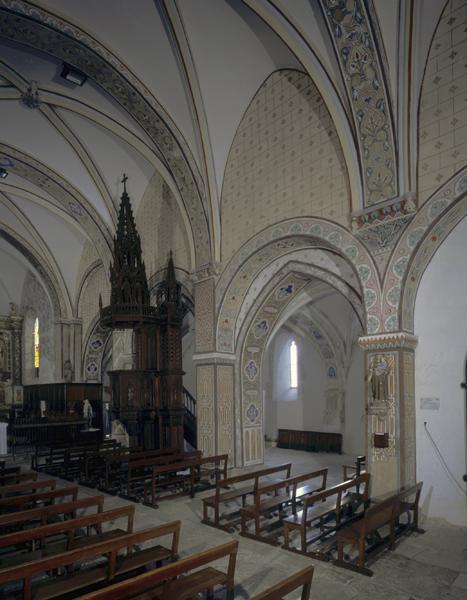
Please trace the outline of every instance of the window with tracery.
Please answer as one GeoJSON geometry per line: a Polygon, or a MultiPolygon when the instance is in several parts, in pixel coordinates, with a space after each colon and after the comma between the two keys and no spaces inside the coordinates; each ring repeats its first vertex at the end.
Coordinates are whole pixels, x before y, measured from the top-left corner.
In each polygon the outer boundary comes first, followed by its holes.
{"type": "Polygon", "coordinates": [[[296,389],[298,386],[298,360],[297,347],[296,343],[293,339],[290,344],[289,351],[290,375],[290,387],[296,389]]]}
{"type": "Polygon", "coordinates": [[[39,319],[36,317],[34,325],[34,365],[36,372],[37,377],[39,373],[40,359],[40,342],[39,323],[39,319]]]}

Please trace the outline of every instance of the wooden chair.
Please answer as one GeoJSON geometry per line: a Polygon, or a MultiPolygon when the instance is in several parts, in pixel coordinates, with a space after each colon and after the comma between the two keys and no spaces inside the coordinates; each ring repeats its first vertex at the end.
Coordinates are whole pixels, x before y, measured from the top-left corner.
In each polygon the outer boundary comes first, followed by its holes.
{"type": "Polygon", "coordinates": [[[225,586],[227,591],[227,600],[234,600],[234,581],[236,557],[238,549],[238,541],[235,540],[179,560],[173,563],[95,592],[84,595],[79,600],[187,600],[195,597],[199,593],[206,592],[211,595],[217,586],[225,586]],[[224,557],[228,557],[228,564],[225,572],[207,565],[224,557]],[[192,572],[195,568],[199,570],[192,572]]]}
{"type": "Polygon", "coordinates": [[[110,583],[117,577],[134,573],[152,563],[167,560],[176,560],[178,556],[178,545],[180,530],[180,520],[157,527],[147,529],[84,547],[75,549],[35,561],[26,562],[19,566],[0,570],[0,589],[15,582],[22,582],[22,590],[8,592],[9,600],[20,598],[24,600],[50,600],[71,594],[83,593],[91,586],[104,583],[110,583]],[[134,552],[134,547],[167,535],[172,535],[171,549],[157,544],[134,552]],[[64,569],[68,572],[63,575],[37,581],[37,577],[57,569],[64,569]],[[81,570],[70,572],[75,565],[81,565],[81,570]],[[123,551],[127,552],[124,556],[118,555],[123,551]]]}
{"type": "Polygon", "coordinates": [[[302,587],[301,600],[310,600],[311,587],[314,569],[311,565],[275,585],[270,588],[269,589],[254,596],[251,600],[283,600],[284,596],[296,590],[301,586],[302,587]]]}

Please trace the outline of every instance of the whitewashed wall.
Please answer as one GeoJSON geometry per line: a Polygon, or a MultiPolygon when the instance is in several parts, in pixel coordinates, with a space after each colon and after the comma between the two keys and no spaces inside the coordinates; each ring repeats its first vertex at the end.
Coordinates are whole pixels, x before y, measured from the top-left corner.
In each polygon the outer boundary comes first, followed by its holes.
{"type": "Polygon", "coordinates": [[[419,339],[416,355],[415,383],[416,387],[417,449],[417,479],[424,481],[423,498],[423,511],[433,517],[443,517],[456,524],[467,524],[467,499],[465,495],[466,486],[462,481],[463,474],[467,472],[466,461],[466,395],[459,385],[463,380],[467,349],[467,265],[466,258],[467,219],[464,219],[451,234],[436,253],[424,274],[417,295],[415,311],[415,333],[419,339]],[[455,485],[442,463],[427,435],[424,425],[424,421],[459,485],[455,485]],[[440,398],[439,410],[420,409],[421,398],[440,398]]]}

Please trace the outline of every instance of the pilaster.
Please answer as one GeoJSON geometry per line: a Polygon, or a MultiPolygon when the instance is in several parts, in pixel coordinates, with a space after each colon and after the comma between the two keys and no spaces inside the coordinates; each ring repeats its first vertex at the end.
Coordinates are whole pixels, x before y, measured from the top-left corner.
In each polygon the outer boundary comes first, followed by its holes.
{"type": "Polygon", "coordinates": [[[367,454],[368,468],[372,477],[372,495],[379,495],[389,492],[403,485],[414,483],[416,476],[415,433],[414,357],[414,351],[417,344],[417,337],[404,332],[359,337],[359,343],[365,352],[366,409],[367,417],[367,454]]]}

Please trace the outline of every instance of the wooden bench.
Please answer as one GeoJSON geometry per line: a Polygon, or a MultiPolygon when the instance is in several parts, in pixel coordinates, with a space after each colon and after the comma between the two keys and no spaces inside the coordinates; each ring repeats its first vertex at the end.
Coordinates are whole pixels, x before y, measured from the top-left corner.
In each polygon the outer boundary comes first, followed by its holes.
{"type": "Polygon", "coordinates": [[[404,514],[408,514],[408,522],[406,526],[399,529],[404,532],[413,530],[423,532],[418,527],[418,506],[422,485],[422,481],[390,496],[382,501],[372,504],[365,511],[361,519],[343,528],[336,533],[337,549],[338,554],[334,564],[370,576],[374,573],[365,566],[366,560],[386,547],[393,548],[400,518],[404,514]],[[357,546],[358,554],[355,560],[344,560],[344,545],[357,546]],[[378,530],[387,525],[390,533],[385,537],[381,537],[378,530]],[[367,539],[371,537],[376,538],[375,543],[371,542],[367,546],[367,539]],[[413,519],[409,518],[412,511],[413,519]]]}
{"type": "Polygon", "coordinates": [[[70,486],[68,487],[56,489],[49,491],[30,494],[24,494],[0,499],[0,514],[14,511],[25,510],[29,506],[33,507],[39,504],[53,504],[56,499],[71,496],[73,501],[77,499],[78,491],[78,486],[70,486]]]}
{"type": "Polygon", "coordinates": [[[197,459],[184,461],[152,467],[151,474],[145,479],[143,497],[143,503],[154,508],[158,508],[157,501],[165,499],[170,499],[187,493],[193,498],[195,494],[195,482],[198,463],[197,459]],[[157,493],[162,489],[166,490],[174,487],[175,485],[177,490],[164,495],[157,493]]]}
{"type": "Polygon", "coordinates": [[[28,482],[18,483],[9,485],[1,486],[0,489],[0,500],[5,498],[22,494],[33,493],[39,490],[44,489],[48,489],[52,490],[56,488],[57,481],[53,479],[44,480],[39,480],[28,482]]]}
{"type": "Polygon", "coordinates": [[[260,534],[265,529],[261,527],[261,517],[276,510],[279,510],[279,521],[266,528],[270,530],[279,526],[283,517],[283,507],[290,505],[293,514],[296,513],[297,503],[304,498],[326,488],[327,468],[309,473],[297,475],[281,481],[266,485],[258,486],[254,493],[254,503],[240,508],[241,522],[241,530],[240,535],[277,545],[278,541],[260,534]],[[247,522],[254,519],[254,535],[248,531],[247,522]],[[319,480],[317,484],[311,482],[315,479],[319,480]]]}
{"type": "Polygon", "coordinates": [[[75,549],[35,561],[27,562],[17,567],[0,569],[0,589],[4,590],[9,583],[11,587],[7,596],[9,600],[20,598],[24,600],[50,600],[70,594],[84,593],[97,584],[110,583],[117,577],[134,573],[148,565],[166,560],[176,560],[178,556],[178,545],[180,530],[180,520],[157,527],[147,529],[84,547],[75,549]],[[133,547],[168,535],[172,536],[171,549],[157,544],[137,551],[133,547]],[[62,575],[36,581],[35,578],[57,569],[69,571],[62,575]],[[13,587],[16,582],[22,582],[22,588],[13,587]],[[75,566],[81,566],[81,570],[71,571],[75,566]],[[124,556],[118,555],[123,551],[127,552],[124,556]]]}
{"type": "Polygon", "coordinates": [[[225,524],[221,524],[220,506],[240,498],[243,506],[247,496],[255,493],[260,481],[264,477],[269,477],[280,473],[285,472],[285,478],[289,478],[292,466],[290,462],[273,467],[266,468],[220,480],[216,482],[215,494],[203,499],[203,516],[202,523],[226,530],[230,532],[231,527],[231,523],[225,524]],[[214,513],[214,520],[209,518],[209,512],[211,509],[214,513]],[[237,484],[241,484],[241,487],[231,487],[237,484]]]}
{"type": "Polygon", "coordinates": [[[284,596],[296,590],[301,586],[302,587],[301,600],[310,600],[311,586],[314,570],[313,566],[309,566],[275,585],[270,588],[269,589],[254,596],[251,600],[283,600],[284,596]]]}
{"type": "Polygon", "coordinates": [[[111,510],[29,529],[0,536],[0,549],[7,549],[7,552],[0,553],[0,568],[9,567],[28,561],[34,560],[76,548],[112,539],[133,532],[134,515],[135,509],[134,505],[128,505],[111,510]],[[102,533],[102,524],[122,518],[127,520],[126,530],[119,528],[113,528],[102,533]]]}
{"type": "Polygon", "coordinates": [[[82,444],[75,446],[61,442],[55,444],[50,442],[46,446],[36,445],[35,451],[31,456],[31,469],[36,470],[44,470],[53,466],[59,467],[62,466],[67,457],[68,453],[71,449],[77,450],[82,449],[87,449],[89,450],[101,448],[118,448],[120,444],[114,440],[105,440],[98,444],[94,443],[82,444]]]}
{"type": "Polygon", "coordinates": [[[30,481],[37,481],[37,472],[31,471],[3,474],[0,470],[0,486],[10,485],[30,481]]]}
{"type": "Polygon", "coordinates": [[[234,600],[234,581],[236,558],[239,542],[235,540],[184,558],[173,563],[91,593],[82,596],[80,600],[143,600],[188,600],[194,598],[200,593],[207,593],[209,598],[213,597],[214,589],[224,585],[226,589],[226,600],[234,600]],[[228,564],[225,572],[206,565],[228,556],[228,564]]]}
{"type": "Polygon", "coordinates": [[[63,502],[46,506],[42,506],[21,511],[0,515],[0,534],[6,533],[5,529],[10,530],[12,529],[17,530],[25,526],[30,527],[45,525],[51,520],[62,515],[64,519],[68,517],[76,519],[78,510],[87,510],[90,508],[96,507],[98,513],[103,511],[105,497],[102,495],[95,496],[86,497],[70,502],[63,502]]]}
{"type": "Polygon", "coordinates": [[[100,484],[103,489],[111,491],[115,488],[115,484],[120,482],[123,476],[127,474],[127,467],[130,461],[145,459],[153,457],[179,454],[180,450],[176,448],[167,448],[156,450],[134,452],[131,448],[120,448],[118,451],[102,457],[103,463],[103,473],[100,484]]]}
{"type": "Polygon", "coordinates": [[[223,454],[221,455],[217,455],[206,457],[201,457],[196,460],[197,465],[196,474],[196,482],[204,484],[211,487],[214,480],[214,485],[220,479],[227,479],[228,460],[229,458],[228,454],[223,454]],[[207,479],[203,481],[205,477],[207,479]]]}
{"type": "Polygon", "coordinates": [[[138,500],[140,495],[143,495],[145,487],[145,483],[153,481],[153,468],[158,466],[171,465],[180,462],[184,462],[200,458],[202,455],[201,451],[191,451],[187,452],[179,452],[175,454],[159,456],[158,455],[147,458],[135,460],[130,460],[127,465],[126,486],[126,493],[124,497],[138,500]],[[137,492],[141,489],[141,494],[137,492]]]}
{"type": "Polygon", "coordinates": [[[305,499],[301,510],[290,515],[283,519],[283,533],[284,539],[283,548],[324,560],[329,560],[327,552],[317,551],[308,551],[308,546],[324,537],[339,528],[344,520],[346,508],[353,517],[356,510],[348,510],[354,506],[362,503],[367,503],[369,498],[369,485],[370,477],[368,473],[319,492],[305,499]],[[290,534],[293,530],[300,532],[300,547],[293,547],[290,543],[290,534]],[[307,537],[307,531],[317,520],[319,524],[319,535],[314,535],[310,538],[307,537]],[[335,523],[331,526],[325,526],[324,522],[332,516],[335,523]],[[350,492],[355,487],[355,494],[350,492]]]}

